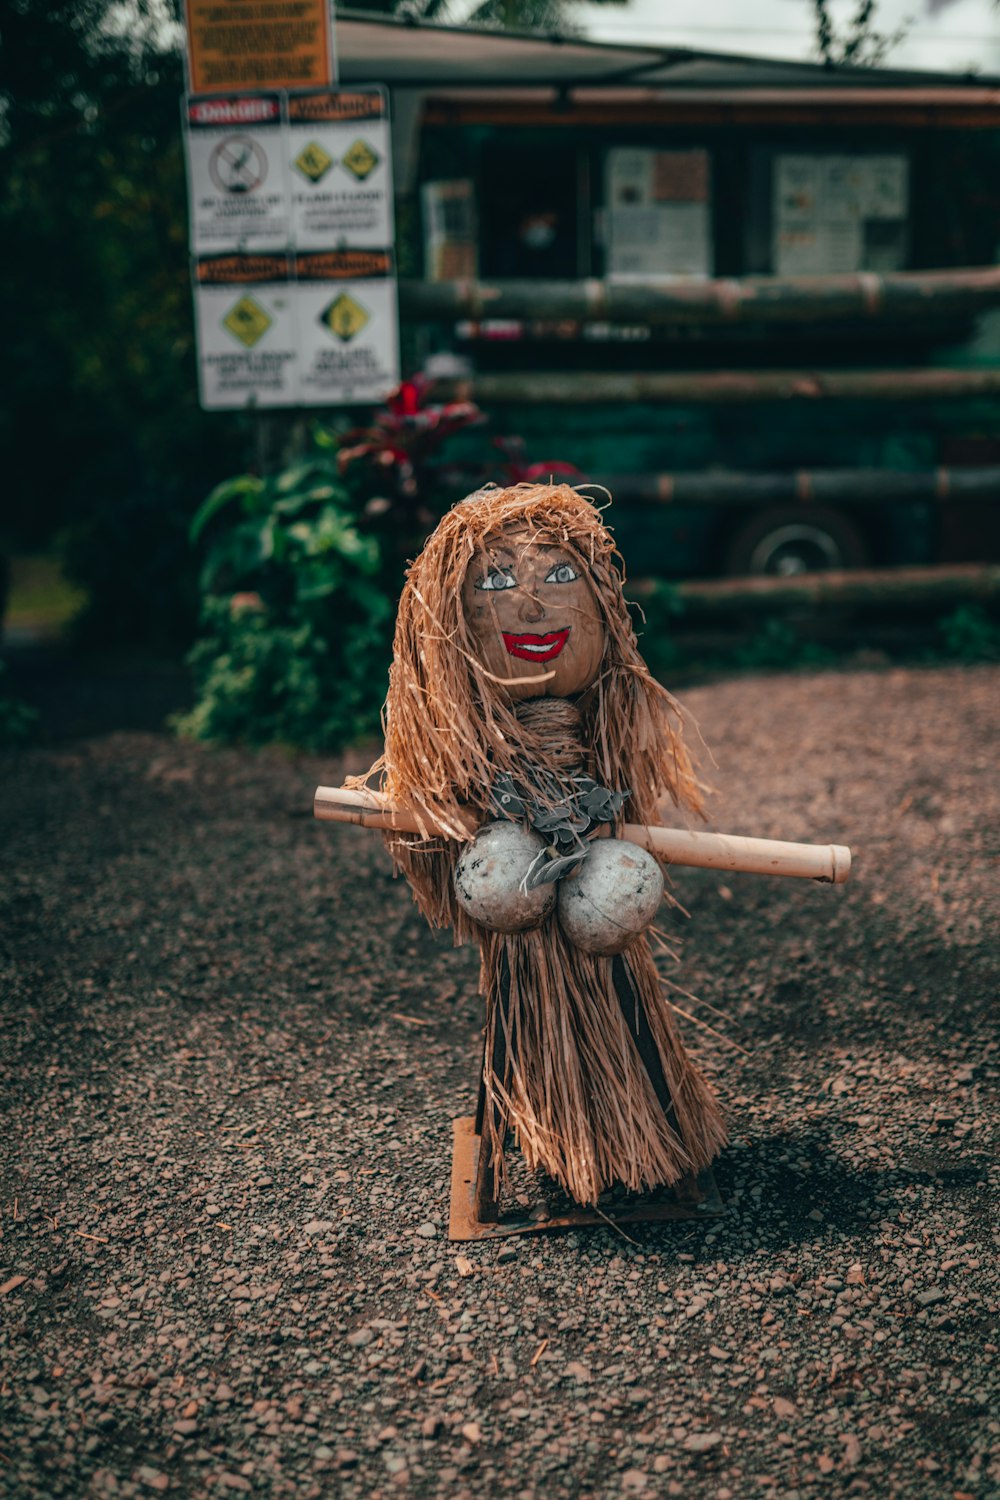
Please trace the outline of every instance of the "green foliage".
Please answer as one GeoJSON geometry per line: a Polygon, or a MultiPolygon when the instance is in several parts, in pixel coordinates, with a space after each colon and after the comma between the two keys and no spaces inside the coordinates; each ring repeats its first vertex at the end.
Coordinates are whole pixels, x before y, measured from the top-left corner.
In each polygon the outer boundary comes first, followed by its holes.
{"type": "MultiPolygon", "coordinates": [[[[684,612],[684,603],[677,589],[668,583],[657,582],[651,593],[639,603],[629,600],[629,609],[642,654],[653,672],[661,676],[668,675],[679,666],[681,657],[671,633],[672,625],[684,612]]],[[[628,601],[629,590],[626,582],[625,593],[628,601]]]]}
{"type": "Polygon", "coordinates": [[[37,732],[39,715],[36,710],[21,699],[10,682],[10,674],[5,662],[0,658],[0,749],[26,743],[34,738],[37,732]]]}
{"type": "Polygon", "coordinates": [[[791,622],[771,615],[747,642],[734,651],[733,659],[738,666],[749,669],[776,669],[789,670],[799,667],[816,667],[826,665],[835,659],[835,654],[817,643],[803,640],[791,622]]]}
{"type": "Polygon", "coordinates": [[[1000,625],[988,615],[981,605],[961,605],[941,621],[940,630],[945,650],[949,656],[967,663],[1000,661],[1000,625]]]}
{"type": "Polygon", "coordinates": [[[194,708],[175,722],[181,733],[204,741],[261,744],[278,742],[316,750],[333,750],[376,728],[386,687],[393,600],[384,582],[380,542],[357,525],[350,496],[338,474],[334,453],[317,445],[315,456],[266,478],[246,474],[215,487],[192,522],[191,539],[203,547],[201,637],[189,658],[198,697],[194,708]]]}
{"type": "Polygon", "coordinates": [[[68,569],[91,595],[88,636],[190,640],[195,621],[193,571],[184,541],[192,500],[245,461],[246,417],[202,413],[198,409],[179,108],[183,84],[181,54],[167,36],[160,0],[136,0],[126,8],[111,0],[21,0],[4,8],[0,106],[0,241],[11,247],[0,283],[0,316],[9,378],[0,410],[0,442],[5,456],[4,521],[12,547],[37,552],[68,528],[68,569]],[[170,580],[167,557],[188,563],[170,580]]]}

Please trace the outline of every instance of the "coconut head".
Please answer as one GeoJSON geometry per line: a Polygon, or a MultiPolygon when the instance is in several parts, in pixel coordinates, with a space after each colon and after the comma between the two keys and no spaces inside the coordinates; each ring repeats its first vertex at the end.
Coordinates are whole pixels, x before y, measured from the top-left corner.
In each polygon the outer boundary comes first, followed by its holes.
{"type": "Polygon", "coordinates": [[[497,688],[515,702],[541,696],[574,698],[594,685],[605,654],[607,633],[588,570],[566,545],[539,540],[533,532],[515,523],[484,540],[467,570],[462,591],[462,606],[480,662],[496,682],[497,688]]]}
{"type": "Polygon", "coordinates": [[[521,696],[576,699],[594,778],[611,790],[629,789],[628,819],[658,824],[660,798],[700,811],[700,788],[683,741],[679,711],[670,694],[652,677],[641,657],[623,593],[624,567],[599,512],[583,495],[566,485],[519,485],[479,491],[447,512],[409,569],[400,599],[384,721],[386,751],[372,771],[386,795],[446,831],[446,840],[393,835],[389,845],[430,921],[468,932],[467,919],[456,901],[450,872],[469,834],[491,818],[490,789],[499,773],[516,774],[525,761],[545,765],[547,747],[517,715],[521,696]]]}

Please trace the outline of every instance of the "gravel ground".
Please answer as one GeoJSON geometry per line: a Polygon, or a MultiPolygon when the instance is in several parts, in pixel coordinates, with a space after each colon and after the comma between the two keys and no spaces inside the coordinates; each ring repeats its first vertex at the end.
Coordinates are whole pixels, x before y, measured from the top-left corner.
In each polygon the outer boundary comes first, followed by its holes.
{"type": "Polygon", "coordinates": [[[0,907],[5,1109],[0,1177],[0,1491],[13,1496],[478,1496],[783,1496],[842,1493],[975,1499],[1000,1494],[995,1448],[996,1262],[990,1257],[989,1095],[998,1074],[990,922],[995,946],[998,670],[982,668],[739,679],[685,695],[717,757],[715,826],[769,836],[850,842],[857,862],[848,888],[679,870],[673,886],[690,913],[677,981],[723,1014],[681,1002],[751,1054],[685,1022],[728,1107],[733,1142],[716,1169],[729,1211],[716,1223],[600,1228],[477,1247],[446,1242],[451,1117],[471,1109],[481,1020],[474,955],[427,931],[373,834],[312,823],[312,787],[362,764],[208,751],[135,730],[71,739],[1,759],[4,867],[0,907]]]}

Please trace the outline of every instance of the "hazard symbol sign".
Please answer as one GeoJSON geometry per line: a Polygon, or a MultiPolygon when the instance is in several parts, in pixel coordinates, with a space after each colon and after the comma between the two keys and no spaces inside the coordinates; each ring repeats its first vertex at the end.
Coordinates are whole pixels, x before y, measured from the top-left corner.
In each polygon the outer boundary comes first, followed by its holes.
{"type": "Polygon", "coordinates": [[[394,243],[390,138],[387,97],[381,88],[359,89],[332,89],[290,93],[287,102],[292,231],[299,250],[387,246],[394,243]]]}
{"type": "Polygon", "coordinates": [[[288,406],[296,403],[298,359],[293,285],[289,256],[283,255],[226,255],[200,258],[194,265],[195,305],[198,339],[201,404],[206,409],[288,406]]]}
{"type": "Polygon", "coordinates": [[[384,399],[400,382],[395,281],[388,252],[345,252],[305,253],[297,257],[296,305],[298,314],[300,359],[299,376],[300,401],[304,404],[352,404],[384,399]]]}
{"type": "Polygon", "coordinates": [[[291,225],[280,95],[274,94],[187,101],[185,115],[192,250],[197,254],[228,250],[279,250],[288,246],[291,225]]]}

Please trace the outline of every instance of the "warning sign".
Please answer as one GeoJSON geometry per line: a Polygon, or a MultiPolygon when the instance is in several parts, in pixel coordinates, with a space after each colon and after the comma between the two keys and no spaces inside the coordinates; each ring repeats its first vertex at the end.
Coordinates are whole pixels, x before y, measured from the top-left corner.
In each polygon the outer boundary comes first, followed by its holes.
{"type": "Polygon", "coordinates": [[[312,141],[295,157],[293,164],[296,169],[312,183],[320,182],[334,164],[333,160],[316,142],[312,141]]]}
{"type": "Polygon", "coordinates": [[[191,243],[195,255],[216,251],[285,249],[290,236],[290,213],[280,95],[229,96],[212,99],[187,99],[185,107],[191,243]]]}
{"type": "Polygon", "coordinates": [[[200,258],[194,266],[195,304],[199,353],[201,405],[206,409],[288,406],[297,402],[297,347],[294,300],[289,257],[282,255],[231,255],[200,258]]]}
{"type": "Polygon", "coordinates": [[[393,241],[391,154],[387,98],[383,89],[322,90],[290,94],[287,102],[292,230],[298,249],[324,249],[332,246],[355,247],[389,246],[393,241]]]}
{"type": "Polygon", "coordinates": [[[303,254],[297,257],[296,307],[299,327],[300,368],[299,385],[301,404],[351,404],[384,399],[400,382],[396,290],[390,253],[383,251],[344,251],[303,254]]]}
{"type": "Polygon", "coordinates": [[[243,295],[223,320],[223,325],[242,343],[248,348],[252,348],[272,325],[273,320],[261,306],[251,297],[243,295]]]}
{"type": "Polygon", "coordinates": [[[358,139],[351,146],[342,158],[342,164],[357,180],[364,182],[379,164],[381,158],[365,140],[358,139]]]}
{"type": "Polygon", "coordinates": [[[317,87],[333,81],[333,43],[329,0],[186,0],[190,91],[195,95],[227,90],[317,87]]]}

